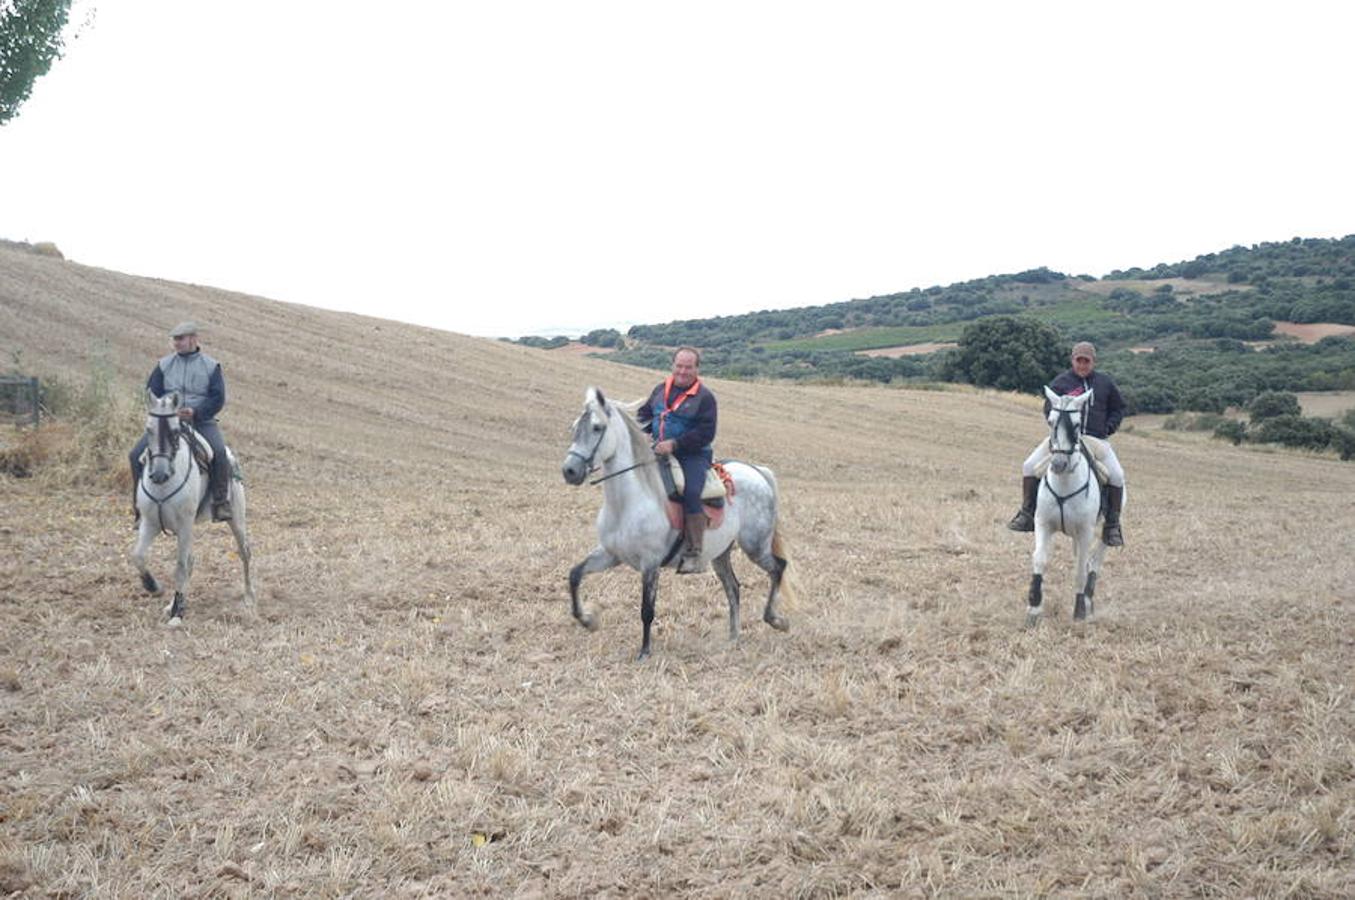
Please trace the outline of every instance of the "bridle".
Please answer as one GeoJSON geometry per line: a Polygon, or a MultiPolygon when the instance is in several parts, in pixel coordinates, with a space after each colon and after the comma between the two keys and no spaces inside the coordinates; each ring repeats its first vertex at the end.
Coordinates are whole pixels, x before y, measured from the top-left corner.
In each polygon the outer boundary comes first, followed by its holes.
{"type": "MultiPolygon", "coordinates": [[[[567,452],[567,457],[575,457],[582,461],[587,474],[591,474],[599,468],[594,462],[597,453],[605,437],[610,426],[610,419],[607,419],[597,434],[597,439],[586,457],[572,447],[567,452]]],[[[590,481],[589,485],[596,485],[615,477],[643,466],[652,464],[657,461],[658,456],[642,461],[590,481]]]]}
{"type": "Polygon", "coordinates": [[[191,455],[182,480],[170,493],[162,497],[155,497],[145,485],[151,470],[151,464],[157,458],[168,459],[169,475],[173,477],[182,428],[174,429],[166,420],[177,417],[177,411],[167,413],[152,412],[148,414],[159,420],[157,438],[153,449],[148,441],[148,460],[138,485],[142,493],[156,505],[162,533],[168,533],[164,527],[163,505],[179,493],[187,484],[192,474],[194,466],[191,455]],[[158,452],[167,439],[169,443],[169,453],[158,452]]]}
{"type": "MultiPolygon", "coordinates": [[[[1073,422],[1072,410],[1062,409],[1056,411],[1059,417],[1054,424],[1049,440],[1049,450],[1052,455],[1064,455],[1068,457],[1066,473],[1074,467],[1078,456],[1085,456],[1086,452],[1080,438],[1080,417],[1078,425],[1073,422]],[[1056,446],[1055,437],[1061,428],[1065,429],[1071,445],[1068,449],[1062,449],[1056,446]]],[[[1052,466],[1047,470],[1041,483],[1057,501],[1060,517],[1060,531],[1066,534],[1065,511],[1066,502],[1084,493],[1089,491],[1092,474],[1091,467],[1088,463],[1085,481],[1080,488],[1066,495],[1060,495],[1049,482],[1049,476],[1052,466]]]]}

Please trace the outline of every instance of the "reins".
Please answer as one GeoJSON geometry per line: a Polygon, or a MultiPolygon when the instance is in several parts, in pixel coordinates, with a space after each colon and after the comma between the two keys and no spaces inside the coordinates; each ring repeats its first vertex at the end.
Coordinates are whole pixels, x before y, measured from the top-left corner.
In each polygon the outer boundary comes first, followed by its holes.
{"type": "MultiPolygon", "coordinates": [[[[163,511],[163,505],[179,493],[186,485],[190,479],[195,467],[192,448],[188,446],[188,463],[185,467],[183,480],[166,496],[159,498],[151,494],[145,483],[150,473],[150,462],[157,457],[170,459],[170,470],[173,475],[173,463],[178,451],[180,435],[171,431],[171,445],[173,452],[169,454],[154,452],[149,453],[146,469],[138,483],[140,489],[156,506],[162,534],[171,534],[165,527],[165,517],[163,511]]],[[[161,426],[165,425],[163,420],[170,417],[152,413],[155,417],[161,419],[161,426]]],[[[181,425],[179,431],[184,437],[187,446],[187,436],[181,425]]]]}
{"type": "Polygon", "coordinates": [[[1089,490],[1092,476],[1092,467],[1089,454],[1081,439],[1081,423],[1074,425],[1070,410],[1058,410],[1059,419],[1054,428],[1055,434],[1060,427],[1066,426],[1068,434],[1073,442],[1073,448],[1066,450],[1055,447],[1054,434],[1049,439],[1049,449],[1051,454],[1066,455],[1071,459],[1076,454],[1082,455],[1086,461],[1087,477],[1080,488],[1067,495],[1059,495],[1049,482],[1050,472],[1046,470],[1042,483],[1057,502],[1060,515],[1060,532],[1067,534],[1065,515],[1065,503],[1089,490]]]}

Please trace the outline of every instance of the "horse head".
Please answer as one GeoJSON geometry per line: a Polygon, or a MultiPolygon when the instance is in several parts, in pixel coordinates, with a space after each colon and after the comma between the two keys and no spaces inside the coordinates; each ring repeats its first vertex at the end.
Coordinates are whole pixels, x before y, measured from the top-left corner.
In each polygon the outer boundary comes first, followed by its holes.
{"type": "Polygon", "coordinates": [[[590,472],[604,463],[615,454],[617,436],[614,429],[610,428],[612,407],[599,389],[590,386],[586,392],[583,410],[572,426],[572,440],[562,467],[562,473],[565,481],[573,486],[582,484],[590,472]]]}
{"type": "Polygon", "coordinates": [[[1050,428],[1049,446],[1052,455],[1051,470],[1060,475],[1076,467],[1082,427],[1084,409],[1092,400],[1093,392],[1089,390],[1077,396],[1058,395],[1047,386],[1043,389],[1051,407],[1047,417],[1050,428]]]}
{"type": "Polygon", "coordinates": [[[181,395],[176,391],[157,398],[148,389],[147,394],[147,415],[145,428],[148,436],[149,460],[147,475],[153,484],[164,484],[174,472],[174,460],[178,447],[177,413],[181,405],[181,395]]]}

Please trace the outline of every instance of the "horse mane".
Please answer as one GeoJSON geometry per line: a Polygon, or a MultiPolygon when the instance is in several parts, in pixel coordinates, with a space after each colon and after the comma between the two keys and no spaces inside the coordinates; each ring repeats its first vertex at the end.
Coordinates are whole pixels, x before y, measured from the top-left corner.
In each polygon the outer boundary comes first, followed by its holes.
{"type": "MultiPolygon", "coordinates": [[[[608,401],[617,411],[621,419],[625,424],[630,441],[632,457],[637,463],[654,457],[650,434],[643,431],[633,414],[644,405],[645,399],[627,402],[608,401]]],[[[657,466],[645,466],[635,471],[650,480],[655,490],[662,494],[665,490],[658,474],[657,466]]]]}

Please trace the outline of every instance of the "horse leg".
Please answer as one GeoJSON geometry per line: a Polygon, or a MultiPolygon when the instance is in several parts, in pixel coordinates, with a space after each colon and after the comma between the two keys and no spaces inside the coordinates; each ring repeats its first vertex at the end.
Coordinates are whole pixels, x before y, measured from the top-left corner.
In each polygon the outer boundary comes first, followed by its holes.
{"type": "Polygon", "coordinates": [[[640,662],[649,657],[651,650],[651,627],[654,619],[659,569],[655,567],[644,572],[642,576],[642,598],[641,609],[642,631],[642,645],[635,661],[640,662]]]}
{"type": "MultiPolygon", "coordinates": [[[[1075,599],[1073,621],[1085,621],[1091,613],[1091,601],[1088,594],[1089,578],[1089,566],[1091,558],[1090,548],[1093,541],[1098,539],[1095,534],[1095,523],[1085,528],[1080,528],[1074,536],[1076,544],[1076,582],[1078,589],[1075,599]]],[[[1094,590],[1094,581],[1090,585],[1094,590]]]]}
{"type": "Polygon", "coordinates": [[[729,639],[732,645],[738,643],[740,628],[740,586],[731,563],[731,554],[733,547],[733,543],[717,557],[712,560],[712,566],[724,589],[727,597],[729,610],[729,639]]]}
{"type": "Polygon", "coordinates": [[[788,564],[788,558],[779,554],[782,547],[774,531],[770,540],[764,540],[764,547],[750,547],[741,543],[740,545],[746,555],[769,575],[770,589],[763,613],[764,621],[778,631],[789,631],[789,620],[778,612],[778,605],[781,598],[784,575],[788,564]]]}
{"type": "Polygon", "coordinates": [[[232,518],[227,521],[236,541],[238,552],[242,565],[245,590],[243,600],[246,614],[251,616],[255,614],[255,595],[251,575],[251,548],[248,536],[245,517],[245,501],[244,492],[239,482],[233,481],[230,490],[230,498],[232,502],[232,518]]]}
{"type": "Polygon", "coordinates": [[[1086,612],[1088,616],[1094,616],[1094,595],[1107,544],[1094,535],[1094,547],[1091,551],[1085,588],[1086,612]]]}
{"type": "Polygon", "coordinates": [[[1026,621],[1026,627],[1032,628],[1038,625],[1043,613],[1042,581],[1049,557],[1049,548],[1052,530],[1037,519],[1035,545],[1032,555],[1032,576],[1027,596],[1028,605],[1026,621]]]}
{"type": "Polygon", "coordinates": [[[167,606],[165,611],[168,616],[168,624],[175,626],[181,624],[186,604],[186,594],[193,567],[192,546],[192,521],[189,517],[187,522],[182,522],[176,534],[178,555],[175,577],[176,590],[172,602],[167,606]]]}
{"type": "Polygon", "coordinates": [[[131,554],[132,561],[140,574],[141,582],[145,591],[153,596],[161,595],[162,589],[158,582],[149,571],[146,562],[147,553],[155,535],[155,529],[149,524],[147,515],[142,515],[140,522],[137,539],[131,554]]]}
{"type": "Polygon", "coordinates": [[[583,611],[579,597],[579,587],[585,575],[607,570],[619,564],[619,560],[599,545],[584,560],[570,571],[569,582],[572,615],[582,626],[591,631],[596,629],[597,625],[596,617],[583,611]]]}

